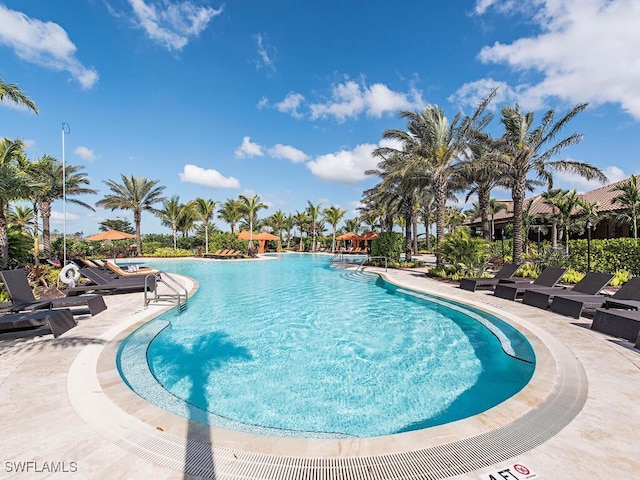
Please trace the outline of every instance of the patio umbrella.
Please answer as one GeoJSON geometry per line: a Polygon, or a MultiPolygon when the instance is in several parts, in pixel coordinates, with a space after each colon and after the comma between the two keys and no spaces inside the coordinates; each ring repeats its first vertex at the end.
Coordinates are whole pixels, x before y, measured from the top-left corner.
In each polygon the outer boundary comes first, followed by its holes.
{"type": "MultiPolygon", "coordinates": [[[[90,241],[110,241],[136,238],[136,236],[132,234],[125,232],[117,230],[108,230],[85,238],[90,241]]],[[[114,248],[114,264],[115,262],[115,246],[114,248]]]]}

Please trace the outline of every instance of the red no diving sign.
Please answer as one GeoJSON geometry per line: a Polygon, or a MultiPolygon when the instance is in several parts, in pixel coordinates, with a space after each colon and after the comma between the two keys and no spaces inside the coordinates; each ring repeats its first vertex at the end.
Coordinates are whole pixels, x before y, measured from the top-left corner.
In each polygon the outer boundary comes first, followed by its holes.
{"type": "Polygon", "coordinates": [[[491,472],[479,475],[481,480],[526,480],[538,478],[540,477],[529,468],[521,463],[517,463],[508,466],[500,467],[491,472]]]}

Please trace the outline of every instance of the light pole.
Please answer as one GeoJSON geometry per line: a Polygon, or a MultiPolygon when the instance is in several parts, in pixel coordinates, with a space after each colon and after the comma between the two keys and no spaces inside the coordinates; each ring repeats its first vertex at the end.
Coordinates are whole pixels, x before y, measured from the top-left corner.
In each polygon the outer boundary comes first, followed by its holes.
{"type": "Polygon", "coordinates": [[[65,153],[65,135],[70,133],[70,127],[66,122],[62,122],[62,171],[63,175],[62,184],[63,210],[63,260],[62,265],[63,267],[67,264],[66,241],[66,176],[65,153]]]}
{"type": "Polygon", "coordinates": [[[592,224],[590,220],[587,220],[586,224],[587,232],[587,272],[590,272],[591,256],[591,230],[592,224]]]}
{"type": "Polygon", "coordinates": [[[537,227],[537,248],[538,254],[540,251],[541,233],[541,228],[539,224],[537,227]]]}

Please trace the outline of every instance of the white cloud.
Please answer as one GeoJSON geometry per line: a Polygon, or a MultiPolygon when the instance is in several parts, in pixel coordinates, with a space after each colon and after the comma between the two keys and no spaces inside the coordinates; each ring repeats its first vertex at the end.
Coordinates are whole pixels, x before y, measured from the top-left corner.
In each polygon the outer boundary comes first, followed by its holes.
{"type": "MultiPolygon", "coordinates": [[[[538,23],[541,33],[535,36],[521,38],[509,44],[499,43],[484,47],[479,54],[480,60],[485,63],[506,64],[521,74],[532,73],[532,79],[542,76],[541,80],[512,87],[518,94],[518,101],[529,108],[540,108],[548,97],[556,97],[573,103],[588,102],[592,104],[617,103],[634,118],[640,120],[640,64],[635,46],[640,44],[640,3],[635,0],[592,0],[579,2],[572,0],[538,0],[531,5],[537,9],[529,18],[538,23]]],[[[476,11],[483,14],[490,5],[498,11],[509,13],[524,8],[511,0],[477,1],[476,11]]]]}
{"type": "Polygon", "coordinates": [[[56,225],[62,225],[69,222],[73,221],[77,221],[80,217],[79,215],[74,213],[66,212],[66,216],[61,212],[56,211],[52,209],[50,220],[51,224],[56,225]],[[66,223],[65,221],[66,218],[66,223]]]}
{"type": "Polygon", "coordinates": [[[197,184],[212,188],[232,188],[239,189],[240,185],[238,179],[231,177],[224,177],[221,173],[214,169],[205,169],[195,165],[187,164],[183,168],[183,172],[179,173],[180,180],[183,182],[197,184]]]}
{"type": "Polygon", "coordinates": [[[303,162],[309,158],[304,152],[294,147],[287,145],[277,144],[268,150],[269,156],[273,158],[283,158],[291,161],[294,163],[298,163],[303,162]]]}
{"type": "Polygon", "coordinates": [[[282,113],[287,113],[291,114],[295,118],[300,118],[303,116],[299,111],[301,105],[304,100],[304,96],[298,93],[289,93],[284,100],[276,104],[276,109],[282,113]]]}
{"type": "MultiPolygon", "coordinates": [[[[488,108],[492,109],[501,104],[515,102],[518,97],[518,93],[514,90],[505,82],[497,81],[491,78],[488,78],[480,80],[466,83],[447,99],[451,102],[462,106],[467,105],[473,107],[478,106],[486,97],[490,92],[497,88],[496,94],[492,102],[488,108]]],[[[525,110],[530,108],[528,105],[520,104],[525,110]]]]}
{"type": "Polygon", "coordinates": [[[330,100],[324,103],[314,103],[309,106],[312,120],[320,118],[335,117],[339,122],[343,122],[348,118],[356,117],[363,112],[372,117],[379,118],[384,114],[398,111],[424,107],[420,92],[414,89],[407,93],[395,92],[383,84],[375,84],[368,86],[356,82],[352,80],[347,80],[342,83],[333,86],[330,100]]]}
{"type": "Polygon", "coordinates": [[[89,89],[98,81],[98,74],[94,69],[84,67],[75,56],[77,48],[70,40],[65,30],[58,24],[30,18],[23,13],[10,10],[0,3],[0,45],[6,45],[13,49],[18,57],[28,62],[56,71],[67,71],[80,84],[83,89],[89,89]]]}
{"type": "Polygon", "coordinates": [[[165,0],[160,1],[128,0],[137,21],[137,25],[144,30],[151,39],[170,51],[180,51],[187,45],[191,37],[196,37],[206,29],[212,18],[221,14],[224,8],[217,9],[199,6],[188,1],[180,2],[172,2],[165,0]]]}
{"type": "Polygon", "coordinates": [[[257,52],[260,60],[257,64],[257,68],[259,69],[263,67],[273,71],[275,68],[273,60],[270,56],[268,50],[274,50],[273,47],[266,46],[263,37],[261,34],[256,34],[254,37],[257,47],[257,52]]]}
{"type": "Polygon", "coordinates": [[[362,144],[351,150],[342,150],[338,152],[319,156],[314,160],[307,163],[308,167],[314,175],[324,180],[344,184],[352,184],[368,178],[364,173],[367,170],[374,169],[379,161],[379,159],[373,157],[372,152],[379,146],[372,144],[362,144]]]}
{"type": "Polygon", "coordinates": [[[82,146],[79,146],[74,149],[74,153],[84,160],[87,161],[93,161],[97,159],[98,158],[92,150],[86,147],[82,146]]]}
{"type": "Polygon", "coordinates": [[[250,141],[250,137],[246,135],[243,139],[242,145],[236,149],[234,153],[237,158],[251,157],[260,156],[265,156],[262,150],[262,146],[259,145],[250,141]]]}

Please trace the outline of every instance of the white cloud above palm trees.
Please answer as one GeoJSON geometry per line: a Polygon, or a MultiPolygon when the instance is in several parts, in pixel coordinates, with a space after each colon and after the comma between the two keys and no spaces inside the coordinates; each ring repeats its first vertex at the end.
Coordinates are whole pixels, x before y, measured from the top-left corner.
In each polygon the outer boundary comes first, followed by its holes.
{"type": "Polygon", "coordinates": [[[196,37],[206,29],[211,19],[223,13],[223,8],[216,9],[206,6],[200,6],[188,1],[178,2],[167,0],[127,0],[132,9],[136,25],[145,31],[149,38],[169,51],[181,51],[188,43],[191,37],[196,37]]]}
{"type": "Polygon", "coordinates": [[[45,22],[30,17],[21,12],[11,10],[0,3],[0,45],[5,45],[13,49],[16,55],[24,61],[55,71],[66,71],[80,84],[83,89],[90,89],[98,80],[99,76],[95,69],[85,67],[76,57],[77,48],[61,26],[53,22],[45,22]]]}
{"type": "Polygon", "coordinates": [[[215,189],[229,188],[238,189],[240,188],[240,183],[238,179],[233,177],[224,177],[221,173],[214,169],[207,169],[191,164],[186,164],[183,168],[183,172],[179,173],[179,177],[182,182],[198,184],[207,187],[215,189]]]}
{"type": "MultiPolygon", "coordinates": [[[[640,4],[634,0],[592,0],[581,2],[570,0],[537,0],[526,5],[536,11],[529,18],[538,26],[540,33],[518,39],[510,43],[497,43],[482,48],[477,58],[485,64],[505,64],[520,75],[521,83],[508,86],[506,94],[528,109],[539,109],[544,107],[549,98],[554,97],[572,103],[588,102],[593,105],[608,103],[618,104],[635,119],[640,120],[640,64],[635,46],[640,44],[640,4]]],[[[522,6],[510,0],[477,0],[475,10],[477,14],[486,14],[493,9],[499,13],[512,14],[522,10],[522,6]]],[[[487,79],[466,83],[453,95],[462,103],[469,103],[482,96],[487,87],[487,79]]]]}

